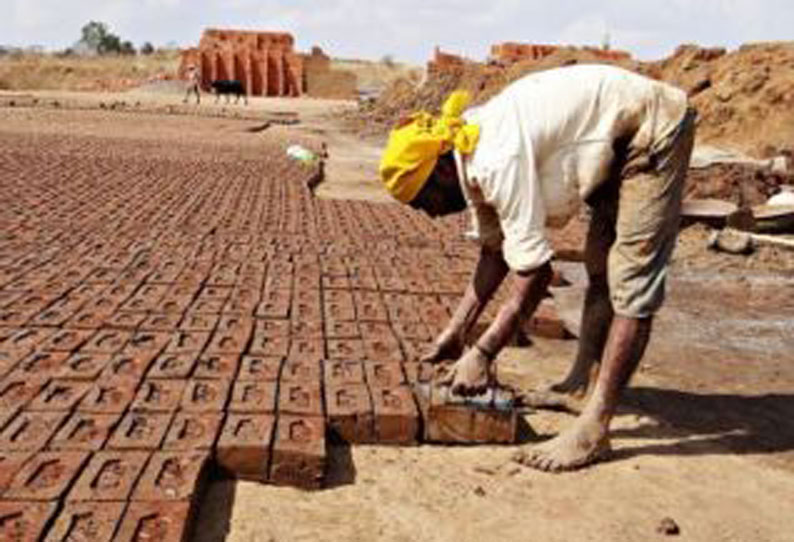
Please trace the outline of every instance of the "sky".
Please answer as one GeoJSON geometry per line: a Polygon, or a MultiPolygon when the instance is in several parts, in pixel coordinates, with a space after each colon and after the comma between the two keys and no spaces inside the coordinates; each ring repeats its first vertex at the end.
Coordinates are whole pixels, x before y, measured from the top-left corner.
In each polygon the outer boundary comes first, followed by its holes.
{"type": "Polygon", "coordinates": [[[41,45],[50,50],[67,48],[79,38],[81,26],[92,20],[107,23],[113,33],[138,45],[148,40],[157,46],[173,43],[186,47],[197,43],[204,27],[290,31],[295,36],[298,49],[305,52],[317,44],[334,57],[378,60],[388,55],[399,61],[421,64],[431,57],[434,47],[477,60],[485,60],[491,44],[507,41],[600,46],[607,37],[612,48],[626,50],[642,60],[659,59],[671,53],[678,44],[686,43],[733,48],[750,41],[794,40],[794,0],[781,0],[491,0],[45,0],[0,0],[0,44],[19,46],[41,45]]]}

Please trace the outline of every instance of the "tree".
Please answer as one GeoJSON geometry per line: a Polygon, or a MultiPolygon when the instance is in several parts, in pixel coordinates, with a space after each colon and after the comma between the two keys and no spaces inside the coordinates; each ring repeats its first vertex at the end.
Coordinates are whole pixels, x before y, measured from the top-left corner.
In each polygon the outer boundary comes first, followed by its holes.
{"type": "Polygon", "coordinates": [[[139,50],[141,54],[146,55],[150,55],[154,53],[155,49],[151,42],[146,41],[142,46],[141,46],[139,50]]]}
{"type": "Polygon", "coordinates": [[[126,40],[121,43],[120,48],[120,54],[125,55],[136,55],[136,49],[131,41],[126,40]]]}
{"type": "Polygon", "coordinates": [[[77,44],[94,53],[101,55],[112,53],[122,53],[122,43],[120,38],[116,35],[110,32],[106,24],[95,21],[91,21],[81,28],[81,38],[77,44]]]}

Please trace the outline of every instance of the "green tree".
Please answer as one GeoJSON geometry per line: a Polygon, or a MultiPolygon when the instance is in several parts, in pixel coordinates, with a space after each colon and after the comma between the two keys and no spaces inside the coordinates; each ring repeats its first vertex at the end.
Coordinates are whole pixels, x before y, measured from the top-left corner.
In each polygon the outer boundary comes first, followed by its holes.
{"type": "Polygon", "coordinates": [[[107,25],[103,23],[95,21],[91,21],[81,28],[81,38],[78,43],[90,51],[94,52],[101,55],[112,53],[122,53],[122,43],[120,38],[116,35],[110,32],[107,25]]]}
{"type": "Polygon", "coordinates": [[[146,55],[150,55],[154,53],[155,49],[151,42],[146,41],[142,46],[141,46],[139,50],[141,54],[146,55]]]}

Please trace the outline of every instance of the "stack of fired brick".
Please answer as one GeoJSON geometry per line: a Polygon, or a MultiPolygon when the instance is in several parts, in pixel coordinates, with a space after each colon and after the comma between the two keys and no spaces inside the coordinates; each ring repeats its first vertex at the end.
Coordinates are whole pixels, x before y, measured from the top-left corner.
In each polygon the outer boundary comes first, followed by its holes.
{"type": "Polygon", "coordinates": [[[326,429],[351,442],[411,445],[418,440],[420,418],[409,384],[429,377],[418,357],[445,323],[467,281],[476,253],[460,239],[460,220],[435,223],[395,205],[313,199],[303,187],[309,171],[284,160],[277,146],[255,160],[209,145],[206,154],[134,142],[118,143],[78,136],[67,138],[0,135],[0,187],[4,202],[0,210],[0,540],[63,542],[68,540],[173,542],[185,540],[208,471],[218,467],[244,479],[308,488],[321,487],[326,463],[326,429]]]}

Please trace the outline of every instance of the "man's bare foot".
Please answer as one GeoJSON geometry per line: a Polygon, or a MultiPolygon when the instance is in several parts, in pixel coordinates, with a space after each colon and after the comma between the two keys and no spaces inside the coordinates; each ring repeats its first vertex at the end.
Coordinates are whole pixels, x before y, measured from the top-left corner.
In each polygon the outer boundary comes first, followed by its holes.
{"type": "Polygon", "coordinates": [[[450,368],[446,375],[442,378],[441,383],[450,385],[452,394],[464,396],[473,396],[480,395],[486,392],[494,379],[491,367],[491,362],[476,348],[471,348],[456,362],[450,368]]]}
{"type": "Polygon", "coordinates": [[[520,464],[543,471],[554,472],[568,471],[578,469],[596,462],[606,457],[611,451],[611,447],[607,427],[597,421],[580,416],[573,425],[551,440],[534,446],[527,450],[518,452],[513,459],[520,464]]]}

